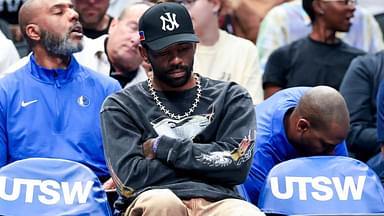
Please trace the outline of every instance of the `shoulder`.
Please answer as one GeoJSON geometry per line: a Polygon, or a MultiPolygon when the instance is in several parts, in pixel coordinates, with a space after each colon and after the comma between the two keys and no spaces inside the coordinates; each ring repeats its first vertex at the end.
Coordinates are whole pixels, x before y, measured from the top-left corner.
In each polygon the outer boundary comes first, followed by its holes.
{"type": "Polygon", "coordinates": [[[381,51],[374,54],[370,54],[362,55],[355,57],[350,64],[350,65],[346,73],[345,77],[353,76],[359,74],[359,76],[364,75],[376,75],[380,74],[384,72],[384,51],[381,51]]]}
{"type": "Polygon", "coordinates": [[[0,75],[0,77],[3,77],[9,74],[14,72],[24,66],[29,62],[30,58],[30,57],[32,53],[31,53],[26,56],[20,59],[10,66],[3,72],[0,75]]]}
{"type": "Polygon", "coordinates": [[[356,63],[354,64],[362,64],[368,66],[372,66],[384,63],[384,51],[382,51],[372,54],[361,55],[356,57],[353,61],[356,63]]]}
{"type": "Polygon", "coordinates": [[[282,53],[289,53],[298,51],[302,52],[303,51],[302,48],[308,44],[312,43],[311,42],[308,37],[303,37],[305,38],[301,38],[283,46],[277,49],[276,51],[282,53]]]}
{"type": "Polygon", "coordinates": [[[270,106],[271,105],[277,107],[278,107],[278,104],[290,104],[288,105],[296,104],[304,94],[307,91],[313,87],[290,87],[292,88],[287,88],[279,91],[274,94],[263,102],[258,106],[258,109],[266,109],[263,107],[267,107],[268,110],[270,106]]]}
{"type": "Polygon", "coordinates": [[[233,35],[229,33],[224,31],[225,30],[220,30],[220,37],[223,37],[226,41],[230,41],[231,43],[232,44],[237,47],[242,47],[252,49],[256,49],[256,45],[249,40],[248,40],[244,38],[238,37],[240,36],[233,35]]]}
{"type": "MultiPolygon", "coordinates": [[[[27,79],[27,76],[28,78],[30,73],[29,66],[29,61],[26,61],[22,64],[18,65],[17,69],[16,69],[9,73],[5,74],[4,75],[0,80],[0,89],[8,94],[13,94],[12,92],[16,90],[17,91],[20,87],[21,80],[27,79]]],[[[26,83],[30,84],[30,81],[26,83]]]]}
{"type": "Polygon", "coordinates": [[[133,110],[132,107],[137,107],[145,103],[148,98],[151,98],[151,95],[145,89],[146,82],[144,81],[135,85],[127,87],[121,90],[110,95],[105,99],[102,110],[104,111],[111,110],[124,110],[125,113],[128,110],[133,110]]]}
{"type": "Polygon", "coordinates": [[[281,61],[292,60],[292,55],[293,55],[298,52],[303,52],[302,46],[303,47],[305,43],[307,43],[305,38],[304,38],[292,42],[283,46],[280,47],[273,51],[270,57],[270,59],[278,61],[281,61]]]}
{"type": "Polygon", "coordinates": [[[110,86],[120,86],[120,85],[117,80],[114,79],[101,73],[99,73],[90,68],[87,67],[80,64],[78,64],[79,66],[79,75],[85,79],[83,80],[92,80],[97,84],[105,87],[110,86]]]}
{"type": "Polygon", "coordinates": [[[217,80],[206,77],[200,75],[202,84],[204,89],[209,92],[211,91],[218,92],[224,92],[227,94],[235,95],[238,94],[248,94],[247,90],[243,87],[237,83],[232,81],[227,81],[217,80]]]}
{"type": "Polygon", "coordinates": [[[350,45],[349,45],[343,41],[340,43],[342,43],[340,47],[340,49],[344,52],[348,53],[355,56],[365,55],[366,53],[366,52],[360,49],[354,47],[350,45]]]}

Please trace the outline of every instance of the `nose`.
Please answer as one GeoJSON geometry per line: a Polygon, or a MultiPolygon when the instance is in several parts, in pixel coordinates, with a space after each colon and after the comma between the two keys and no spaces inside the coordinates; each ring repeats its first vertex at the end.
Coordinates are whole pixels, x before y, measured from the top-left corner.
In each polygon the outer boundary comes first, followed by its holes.
{"type": "Polygon", "coordinates": [[[348,5],[350,10],[355,11],[356,7],[356,0],[349,0],[347,4],[348,5]]]}
{"type": "Polygon", "coordinates": [[[182,59],[177,51],[173,51],[175,52],[172,52],[170,60],[170,64],[173,65],[179,65],[183,63],[183,59],[182,59]]]}
{"type": "Polygon", "coordinates": [[[74,20],[74,21],[78,21],[79,19],[79,15],[77,11],[76,12],[74,8],[69,8],[69,16],[71,21],[74,20]]]}
{"type": "Polygon", "coordinates": [[[131,38],[131,42],[132,42],[134,46],[138,45],[140,41],[140,36],[138,32],[136,32],[130,35],[132,36],[129,38],[131,38]]]}

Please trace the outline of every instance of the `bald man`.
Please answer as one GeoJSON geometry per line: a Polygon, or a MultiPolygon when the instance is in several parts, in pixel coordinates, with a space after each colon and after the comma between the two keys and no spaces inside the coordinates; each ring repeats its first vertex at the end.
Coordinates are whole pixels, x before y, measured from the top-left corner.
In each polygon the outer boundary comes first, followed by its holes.
{"type": "Polygon", "coordinates": [[[28,63],[0,80],[0,167],[15,161],[32,157],[60,158],[79,162],[91,168],[102,182],[110,178],[104,157],[101,136],[99,113],[103,101],[110,94],[119,90],[120,86],[117,81],[92,71],[78,64],[72,54],[82,49],[82,29],[77,12],[73,8],[71,0],[27,0],[21,8],[19,15],[20,27],[32,51],[28,63]]]}
{"type": "Polygon", "coordinates": [[[338,155],[347,156],[347,151],[345,141],[349,128],[349,114],[344,99],[335,89],[325,86],[318,86],[316,87],[299,87],[289,88],[278,92],[256,107],[257,119],[257,129],[256,146],[253,163],[248,177],[244,185],[250,197],[252,203],[257,205],[259,193],[268,173],[273,166],[290,159],[306,156],[325,155],[338,155]]]}

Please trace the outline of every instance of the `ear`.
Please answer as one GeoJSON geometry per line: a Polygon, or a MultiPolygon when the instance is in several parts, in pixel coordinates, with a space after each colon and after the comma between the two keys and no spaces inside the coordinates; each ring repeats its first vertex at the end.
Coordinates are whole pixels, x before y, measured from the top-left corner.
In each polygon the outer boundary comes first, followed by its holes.
{"type": "Polygon", "coordinates": [[[305,132],[303,131],[308,131],[310,127],[310,123],[307,119],[303,118],[300,118],[297,123],[297,127],[296,127],[298,131],[305,132]]]}
{"type": "Polygon", "coordinates": [[[212,4],[213,4],[212,12],[215,14],[218,14],[220,10],[222,5],[221,0],[207,0],[212,4]]]}
{"type": "Polygon", "coordinates": [[[142,57],[145,62],[149,63],[147,50],[141,45],[139,45],[139,50],[142,57]]]}
{"type": "Polygon", "coordinates": [[[119,21],[117,18],[114,18],[111,23],[108,31],[108,34],[112,34],[110,33],[113,32],[117,26],[119,21]]]}
{"type": "Polygon", "coordinates": [[[26,34],[30,39],[36,41],[40,40],[41,37],[40,32],[41,34],[39,26],[35,24],[27,24],[25,28],[26,34]]]}
{"type": "Polygon", "coordinates": [[[315,14],[324,15],[325,12],[324,5],[321,1],[313,1],[312,4],[313,9],[315,13],[315,14]]]}

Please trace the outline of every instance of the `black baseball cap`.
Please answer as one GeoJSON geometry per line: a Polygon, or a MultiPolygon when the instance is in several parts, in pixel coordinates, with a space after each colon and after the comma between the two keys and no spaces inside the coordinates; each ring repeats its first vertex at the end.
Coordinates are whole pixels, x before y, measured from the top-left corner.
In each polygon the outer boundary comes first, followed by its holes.
{"type": "Polygon", "coordinates": [[[182,5],[177,3],[169,2],[164,2],[155,5],[148,9],[141,17],[139,21],[139,30],[140,40],[142,45],[146,45],[152,50],[158,51],[167,47],[173,44],[181,42],[199,42],[198,38],[195,33],[193,27],[192,21],[190,16],[186,8],[182,5]]]}

